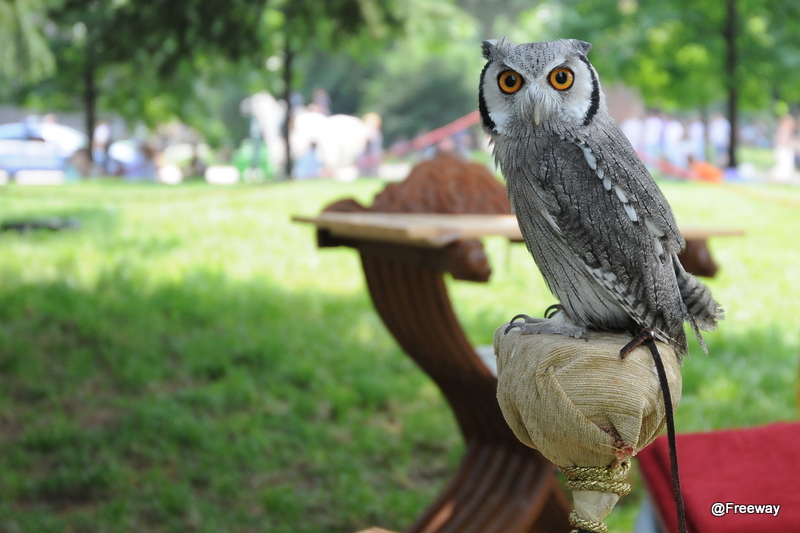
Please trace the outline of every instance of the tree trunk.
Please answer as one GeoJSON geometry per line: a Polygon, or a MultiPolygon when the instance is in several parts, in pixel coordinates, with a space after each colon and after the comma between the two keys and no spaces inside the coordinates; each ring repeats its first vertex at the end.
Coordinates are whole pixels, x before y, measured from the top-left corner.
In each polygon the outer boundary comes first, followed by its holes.
{"type": "Polygon", "coordinates": [[[712,152],[711,150],[710,131],[709,125],[710,125],[708,105],[704,103],[700,109],[700,119],[703,125],[703,157],[705,161],[714,162],[711,156],[712,152]]]}
{"type": "Polygon", "coordinates": [[[86,59],[84,70],[84,93],[85,125],[87,134],[89,141],[88,154],[91,161],[94,162],[92,151],[96,118],[96,104],[97,94],[95,80],[95,72],[92,48],[92,40],[87,38],[86,59]]]}
{"type": "Polygon", "coordinates": [[[737,150],[738,111],[738,88],[737,84],[738,80],[737,73],[738,62],[737,43],[737,17],[736,0],[727,0],[727,14],[725,31],[723,32],[726,43],[727,53],[726,62],[728,77],[728,92],[727,113],[730,126],[730,137],[729,144],[728,167],[736,168],[738,163],[736,154],[737,150]]]}
{"type": "Polygon", "coordinates": [[[293,66],[294,52],[289,43],[290,39],[287,39],[284,61],[283,77],[284,85],[284,99],[286,103],[286,117],[283,126],[283,134],[285,145],[285,171],[287,179],[291,179],[292,170],[293,166],[290,136],[292,116],[292,107],[291,103],[292,89],[293,66]]]}

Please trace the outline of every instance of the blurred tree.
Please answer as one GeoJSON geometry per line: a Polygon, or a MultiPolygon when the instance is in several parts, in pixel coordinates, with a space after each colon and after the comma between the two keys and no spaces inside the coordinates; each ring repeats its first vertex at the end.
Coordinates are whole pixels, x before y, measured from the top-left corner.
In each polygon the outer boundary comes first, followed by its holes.
{"type": "Polygon", "coordinates": [[[231,0],[224,2],[153,0],[146,2],[133,2],[129,0],[50,0],[45,14],[56,27],[49,42],[57,64],[57,74],[27,91],[29,99],[50,102],[56,107],[69,106],[69,101],[79,96],[85,113],[85,128],[92,139],[98,99],[103,91],[114,94],[108,101],[121,105],[120,111],[158,111],[171,114],[180,114],[187,99],[193,97],[196,81],[205,73],[194,68],[219,59],[230,61],[249,61],[253,68],[263,65],[262,16],[267,0],[231,0]]]}
{"type": "Polygon", "coordinates": [[[416,136],[446,124],[472,111],[477,107],[476,86],[475,80],[465,76],[464,62],[440,56],[413,63],[400,70],[387,71],[382,79],[371,87],[372,91],[367,96],[368,105],[385,118],[382,129],[386,142],[390,144],[401,139],[411,139],[416,136]]]}
{"type": "Polygon", "coordinates": [[[360,112],[362,103],[369,86],[370,81],[378,75],[385,60],[385,48],[381,47],[369,54],[355,57],[349,50],[325,51],[317,49],[297,61],[294,82],[306,102],[312,101],[314,88],[324,88],[329,94],[331,102],[331,112],[355,115],[360,112]]]}
{"type": "Polygon", "coordinates": [[[799,99],[800,69],[800,5],[794,0],[622,0],[612,4],[598,0],[563,0],[564,7],[563,34],[593,42],[595,46],[592,60],[602,72],[610,74],[641,90],[647,104],[668,109],[705,109],[724,98],[731,127],[729,166],[736,166],[738,112],[742,109],[764,109],[774,97],[799,99]]]}
{"type": "Polygon", "coordinates": [[[286,176],[291,175],[292,161],[289,133],[291,114],[291,103],[294,90],[295,62],[299,57],[308,56],[319,50],[333,51],[346,46],[350,52],[360,55],[364,53],[365,48],[371,48],[397,34],[402,27],[400,11],[392,0],[339,0],[334,2],[314,0],[273,0],[269,5],[265,19],[271,47],[282,54],[283,92],[284,100],[290,104],[289,113],[283,131],[286,148],[286,176]]]}
{"type": "Polygon", "coordinates": [[[506,26],[512,21],[518,20],[521,14],[530,8],[531,2],[527,0],[458,0],[457,5],[474,18],[478,25],[481,40],[496,38],[503,36],[498,31],[499,27],[506,26]]]}
{"type": "Polygon", "coordinates": [[[114,110],[132,123],[142,121],[151,126],[176,119],[194,128],[206,142],[215,147],[230,147],[248,135],[248,119],[239,112],[239,105],[243,99],[263,89],[269,74],[248,60],[232,61],[222,57],[197,54],[178,63],[176,69],[167,77],[161,78],[156,69],[137,61],[106,66],[101,71],[97,101],[98,109],[114,110]]]}
{"type": "Polygon", "coordinates": [[[369,82],[362,106],[362,111],[376,111],[384,117],[382,129],[387,142],[391,143],[400,138],[410,138],[443,125],[476,109],[478,76],[484,60],[480,51],[480,26],[475,18],[449,0],[414,0],[406,3],[404,39],[396,41],[384,56],[375,74],[369,82]]]}
{"type": "MultiPolygon", "coordinates": [[[[32,17],[50,21],[53,29],[49,44],[55,58],[56,75],[34,85],[18,86],[17,99],[23,103],[61,109],[74,107],[77,100],[85,111],[86,131],[92,135],[98,105],[117,111],[129,118],[162,119],[177,116],[190,123],[204,111],[221,107],[232,110],[244,96],[268,86],[274,68],[264,68],[267,57],[280,61],[284,96],[289,97],[294,86],[294,62],[319,55],[321,51],[346,51],[347,59],[342,63],[352,65],[352,58],[364,57],[385,43],[401,29],[401,10],[393,0],[341,0],[334,2],[318,2],[314,0],[234,0],[227,2],[152,0],[146,3],[124,0],[0,0],[0,6],[25,5],[32,17]]],[[[206,135],[221,137],[222,119],[210,124],[199,120],[206,135]]],[[[226,119],[227,125],[241,129],[238,111],[234,120],[226,119]]],[[[359,102],[351,101],[349,105],[355,110],[359,102]]]]}
{"type": "Polygon", "coordinates": [[[0,76],[25,80],[36,81],[52,73],[55,66],[55,62],[43,32],[45,19],[42,15],[43,11],[43,0],[0,0],[0,76]]]}

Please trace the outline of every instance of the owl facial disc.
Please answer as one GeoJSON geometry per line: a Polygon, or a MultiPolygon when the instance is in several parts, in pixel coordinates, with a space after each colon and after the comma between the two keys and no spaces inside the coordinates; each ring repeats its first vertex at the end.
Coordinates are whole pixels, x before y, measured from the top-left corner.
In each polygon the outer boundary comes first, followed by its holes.
{"type": "Polygon", "coordinates": [[[483,52],[488,61],[482,72],[479,93],[479,108],[484,128],[491,134],[502,135],[540,130],[547,122],[547,128],[560,130],[565,125],[587,125],[597,112],[602,96],[596,74],[585,55],[591,46],[587,43],[573,40],[565,40],[546,43],[532,43],[515,46],[503,39],[499,41],[486,41],[483,45],[483,52]]]}

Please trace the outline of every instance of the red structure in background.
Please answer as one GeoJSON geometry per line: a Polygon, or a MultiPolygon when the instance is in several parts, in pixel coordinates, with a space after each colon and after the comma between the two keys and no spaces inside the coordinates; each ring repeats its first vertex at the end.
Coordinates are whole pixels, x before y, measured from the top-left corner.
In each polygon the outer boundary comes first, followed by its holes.
{"type": "Polygon", "coordinates": [[[437,144],[448,137],[452,136],[478,124],[480,120],[479,110],[476,110],[446,125],[419,136],[412,140],[402,144],[393,149],[393,155],[400,156],[407,154],[408,152],[420,150],[437,144]]]}

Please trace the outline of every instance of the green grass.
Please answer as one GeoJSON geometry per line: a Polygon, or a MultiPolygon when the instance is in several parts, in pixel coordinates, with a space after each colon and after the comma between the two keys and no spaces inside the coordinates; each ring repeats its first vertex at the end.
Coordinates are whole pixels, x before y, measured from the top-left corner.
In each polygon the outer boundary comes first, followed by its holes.
{"type": "MultiPolygon", "coordinates": [[[[350,196],[368,202],[383,185],[374,180],[349,184],[309,182],[223,188],[194,184],[174,188],[101,182],[52,187],[0,187],[0,220],[53,215],[77,217],[82,228],[63,232],[0,233],[0,532],[122,531],[347,532],[375,524],[401,531],[432,499],[456,465],[463,449],[453,418],[434,384],[399,350],[370,305],[356,254],[350,249],[317,250],[312,228],[288,221],[291,214],[314,214],[333,199],[350,196]]],[[[732,188],[695,184],[664,183],[680,224],[744,228],[745,238],[715,238],[710,244],[723,269],[709,284],[729,313],[719,332],[707,335],[709,357],[694,343],[684,367],[684,396],[676,415],[679,431],[695,431],[796,419],[797,360],[800,346],[800,244],[800,190],[787,187],[732,188]]],[[[489,345],[495,328],[518,312],[540,313],[552,300],[524,247],[489,238],[486,245],[495,271],[489,284],[450,282],[453,300],[471,340],[489,345]]],[[[616,530],[630,529],[642,491],[638,488],[607,521],[616,530]]]]}

